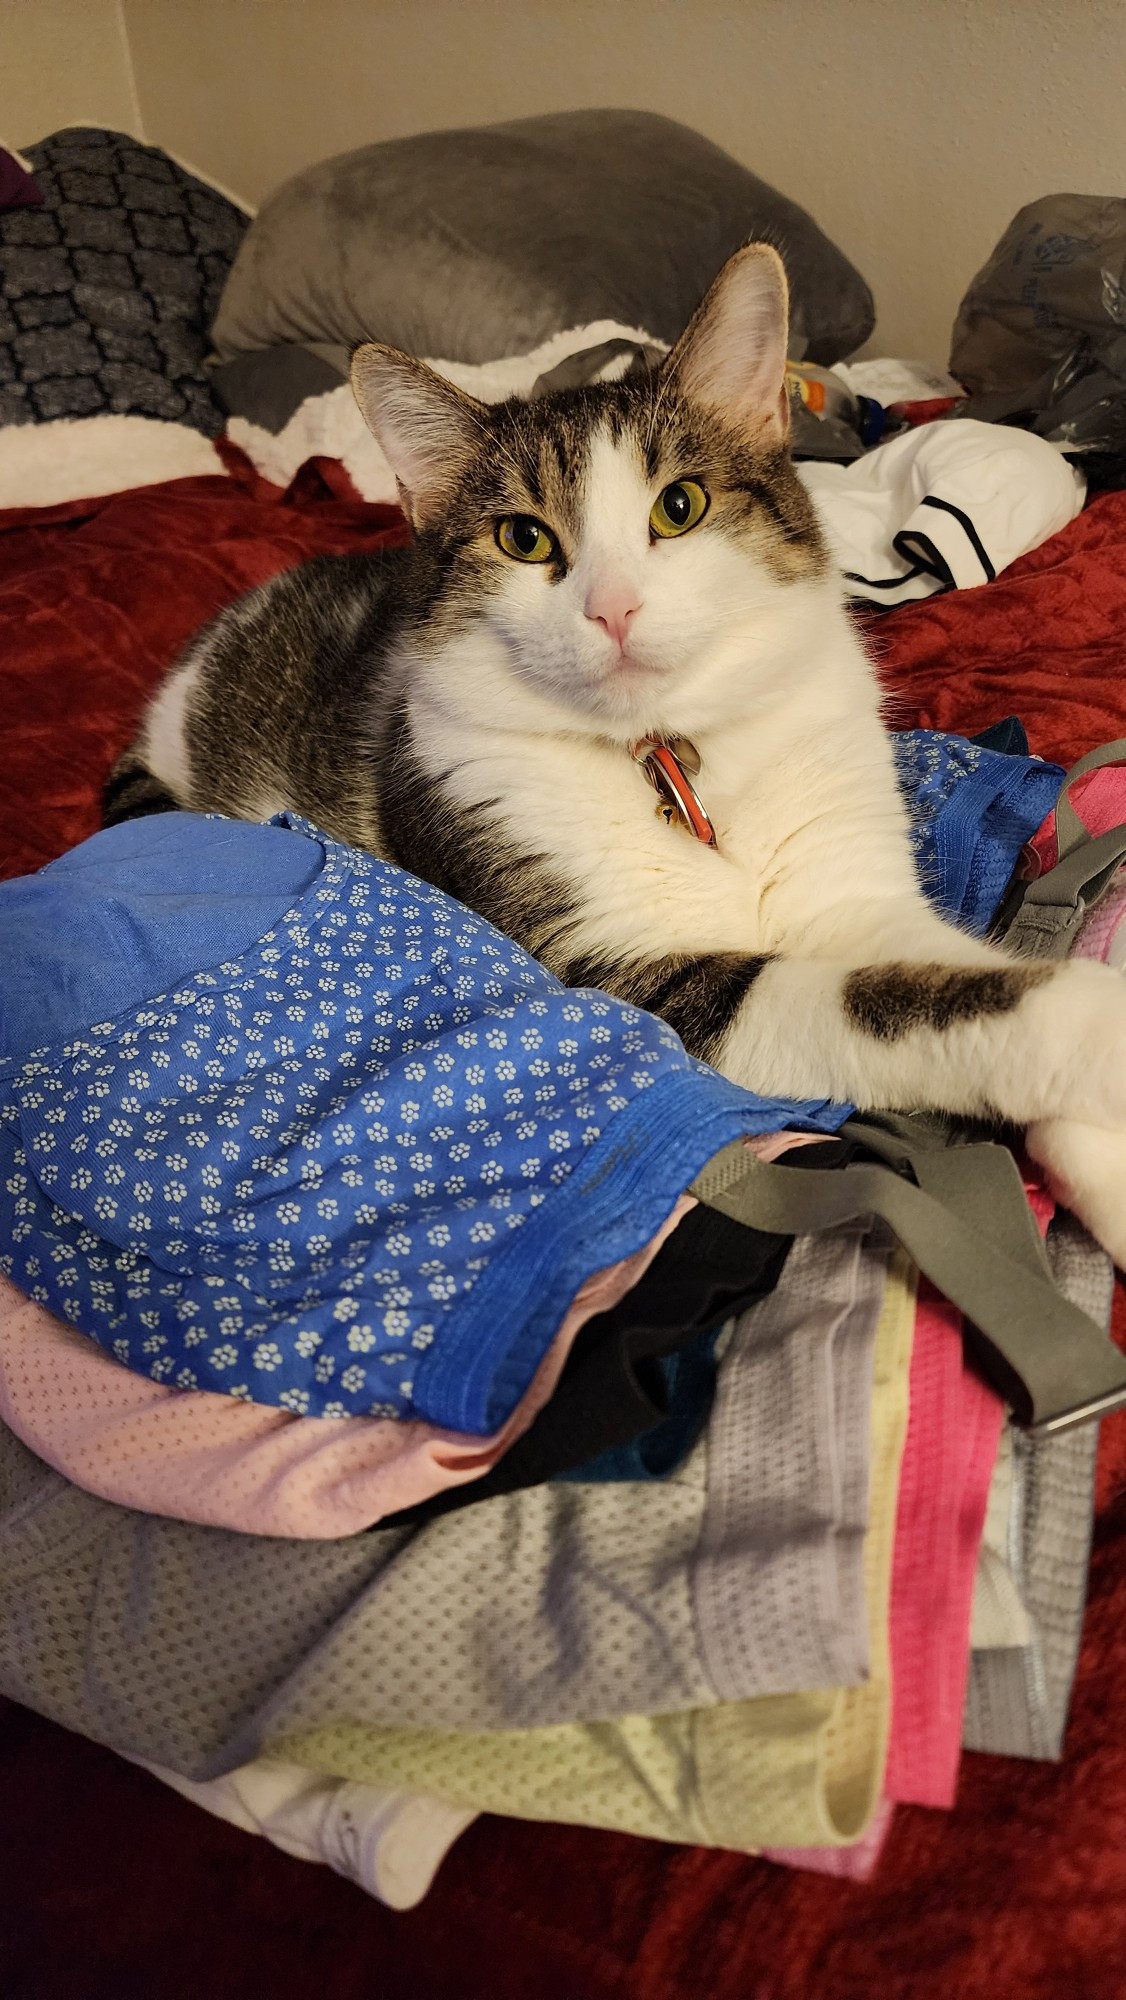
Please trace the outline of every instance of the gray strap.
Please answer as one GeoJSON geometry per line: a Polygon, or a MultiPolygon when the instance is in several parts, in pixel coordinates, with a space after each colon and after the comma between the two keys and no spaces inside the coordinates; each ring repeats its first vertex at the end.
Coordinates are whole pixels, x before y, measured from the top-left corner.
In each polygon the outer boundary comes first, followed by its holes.
{"type": "Polygon", "coordinates": [[[1097,747],[1078,761],[1066,775],[1055,810],[1058,862],[1029,886],[1005,936],[1006,947],[1023,956],[1066,957],[1087,911],[1101,898],[1126,856],[1126,826],[1111,829],[1099,836],[1090,836],[1067,796],[1075,780],[1094,769],[1126,762],[1126,737],[1097,747]]]}
{"type": "Polygon", "coordinates": [[[908,1170],[918,1185],[1007,1256],[1025,1265],[1032,1275],[1048,1283],[1054,1282],[1045,1246],[1025,1196],[1022,1180],[1009,1148],[992,1142],[954,1143],[948,1124],[938,1119],[931,1126],[917,1115],[880,1114],[878,1119],[854,1116],[846,1120],[841,1133],[858,1140],[902,1173],[908,1170]]]}
{"type": "MultiPolygon", "coordinates": [[[[876,1163],[855,1163],[835,1171],[798,1171],[760,1162],[740,1141],[714,1156],[690,1189],[700,1200],[750,1226],[780,1234],[805,1235],[870,1213],[885,1220],[928,1278],[965,1316],[977,1366],[1013,1409],[1017,1422],[1039,1431],[1056,1431],[1126,1404],[1126,1359],[1091,1320],[1056,1291],[1038,1253],[1034,1263],[1014,1224],[1000,1220],[1003,1207],[1012,1203],[1014,1180],[1022,1208],[1026,1205],[1015,1167],[1004,1148],[988,1145],[950,1149],[963,1185],[954,1210],[931,1191],[876,1163]]],[[[936,1191],[941,1178],[930,1165],[921,1170],[936,1191]]]]}

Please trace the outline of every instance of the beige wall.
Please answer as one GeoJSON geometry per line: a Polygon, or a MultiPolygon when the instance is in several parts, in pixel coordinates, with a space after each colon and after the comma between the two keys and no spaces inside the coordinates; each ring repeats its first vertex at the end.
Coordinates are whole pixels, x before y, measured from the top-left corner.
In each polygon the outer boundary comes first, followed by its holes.
{"type": "Polygon", "coordinates": [[[98,123],[139,135],[140,117],[120,0],[0,0],[0,137],[19,148],[68,123],[98,123]]]}
{"type": "MultiPolygon", "coordinates": [[[[1126,193],[1126,0],[121,0],[146,134],[255,201],[304,163],[362,143],[425,129],[588,105],[647,106],[691,123],[806,205],[863,270],[876,291],[880,319],[874,350],[943,360],[954,310],[967,281],[1018,205],[1053,188],[1126,193]]],[[[114,11],[108,0],[0,0],[0,24],[19,14],[100,20],[114,11]]],[[[7,77],[0,84],[0,126],[30,139],[42,118],[17,118],[7,77]]]]}

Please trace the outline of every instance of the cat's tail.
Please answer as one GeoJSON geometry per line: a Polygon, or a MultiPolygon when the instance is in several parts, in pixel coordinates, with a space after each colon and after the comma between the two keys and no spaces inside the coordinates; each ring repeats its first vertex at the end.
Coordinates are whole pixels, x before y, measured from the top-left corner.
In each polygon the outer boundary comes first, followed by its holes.
{"type": "Polygon", "coordinates": [[[180,809],[178,801],[162,782],[147,767],[137,749],[132,747],[120,755],[112,767],[103,787],[101,801],[103,827],[110,827],[131,819],[180,809]]]}

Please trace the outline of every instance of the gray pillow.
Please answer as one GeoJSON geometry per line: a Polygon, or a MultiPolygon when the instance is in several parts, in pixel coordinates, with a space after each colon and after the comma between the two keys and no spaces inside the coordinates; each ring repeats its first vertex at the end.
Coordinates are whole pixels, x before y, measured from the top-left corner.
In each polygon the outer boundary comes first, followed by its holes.
{"type": "MultiPolygon", "coordinates": [[[[270,428],[278,427],[279,349],[300,348],[345,377],[349,350],[361,338],[376,338],[424,356],[476,364],[530,351],[560,331],[607,318],[673,342],[724,260],[747,238],[770,240],[784,257],[792,290],[791,353],[826,365],[857,349],[873,330],[874,310],[870,288],[807,214],[690,128],[647,112],[590,110],[385,142],[323,162],[287,182],[267,201],[245,237],[223,293],[212,334],[219,363],[274,350],[269,367],[270,428]]],[[[254,369],[216,369],[216,387],[234,413],[262,421],[254,369]]]]}

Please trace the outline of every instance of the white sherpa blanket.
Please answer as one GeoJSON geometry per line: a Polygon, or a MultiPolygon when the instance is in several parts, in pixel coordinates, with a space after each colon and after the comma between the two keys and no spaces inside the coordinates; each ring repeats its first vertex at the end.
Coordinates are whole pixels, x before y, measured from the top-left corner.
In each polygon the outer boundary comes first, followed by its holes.
{"type": "MultiPolygon", "coordinates": [[[[71,500],[93,498],[157,482],[203,474],[225,476],[225,469],[212,441],[184,425],[133,415],[102,415],[0,428],[0,509],[48,506],[71,500]]],[[[306,400],[276,436],[242,419],[231,419],[227,433],[266,479],[285,488],[306,459],[320,454],[341,460],[364,500],[396,504],[396,486],[390,467],[364,423],[348,384],[306,400]]],[[[605,320],[559,334],[530,353],[475,366],[437,358],[428,364],[461,388],[487,402],[529,392],[537,379],[569,356],[616,338],[663,348],[663,344],[644,331],[605,320]]]]}
{"type": "MultiPolygon", "coordinates": [[[[341,461],[361,496],[369,502],[397,503],[396,483],[388,462],[364,422],[348,384],[305,400],[277,435],[236,417],[227,426],[230,440],[244,450],[265,478],[285,487],[305,460],[321,454],[341,461]]],[[[665,345],[647,332],[609,320],[602,320],[555,335],[530,353],[475,365],[430,358],[426,364],[460,388],[484,402],[497,402],[514,395],[527,395],[538,378],[572,355],[619,338],[664,349],[665,345]]],[[[605,376],[624,371],[630,357],[621,355],[607,365],[605,376]]]]}

